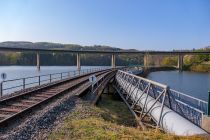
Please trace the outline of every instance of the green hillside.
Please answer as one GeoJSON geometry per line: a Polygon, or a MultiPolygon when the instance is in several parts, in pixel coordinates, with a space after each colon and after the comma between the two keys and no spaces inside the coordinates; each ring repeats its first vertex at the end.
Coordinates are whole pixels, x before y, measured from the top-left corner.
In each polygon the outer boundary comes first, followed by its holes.
{"type": "MultiPolygon", "coordinates": [[[[0,42],[0,47],[11,47],[16,48],[14,47],[25,48],[32,48],[53,49],[60,49],[81,50],[96,50],[113,51],[122,50],[122,49],[105,46],[98,45],[90,46],[83,46],[72,44],[60,44],[56,43],[40,42],[35,43],[29,42],[2,42],[1,44],[0,42]]],[[[36,54],[34,53],[24,53],[4,52],[0,52],[0,65],[36,65],[36,54]]],[[[75,54],[67,53],[41,53],[40,55],[41,61],[41,65],[48,65],[46,66],[55,65],[61,65],[65,66],[72,65],[76,65],[76,56],[75,54]]],[[[111,55],[103,54],[82,54],[81,57],[81,64],[83,65],[96,66],[101,65],[105,65],[109,66],[111,63],[111,55]]],[[[143,64],[143,57],[140,55],[120,55],[116,56],[116,64],[119,65],[139,65],[143,64]]]]}

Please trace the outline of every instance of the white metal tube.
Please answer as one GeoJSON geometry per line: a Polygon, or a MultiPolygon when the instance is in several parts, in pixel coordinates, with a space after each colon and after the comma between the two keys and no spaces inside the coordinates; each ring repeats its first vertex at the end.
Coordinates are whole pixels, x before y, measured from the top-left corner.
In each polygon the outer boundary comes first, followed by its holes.
{"type": "MultiPolygon", "coordinates": [[[[164,106],[162,114],[162,117],[160,121],[160,127],[164,129],[164,131],[175,134],[176,135],[180,135],[184,136],[191,135],[203,134],[207,134],[208,133],[201,128],[197,126],[188,120],[181,116],[177,113],[165,106],[164,106]]],[[[150,115],[157,123],[158,121],[160,116],[161,108],[161,103],[159,102],[156,103],[153,107],[152,106],[155,102],[155,99],[150,96],[149,95],[145,105],[145,110],[147,111],[148,109],[152,107],[152,109],[150,111],[148,115],[150,115]]],[[[132,100],[138,99],[138,97],[142,96],[141,98],[137,104],[141,107],[143,107],[144,104],[146,99],[146,94],[143,95],[142,94],[142,92],[136,88],[132,85],[131,87],[134,91],[133,92],[137,93],[137,98],[135,98],[135,94],[132,94],[131,97],[132,100]]],[[[128,82],[118,76],[117,78],[117,82],[122,86],[126,92],[129,92],[127,88],[123,87],[123,84],[128,82]]]]}

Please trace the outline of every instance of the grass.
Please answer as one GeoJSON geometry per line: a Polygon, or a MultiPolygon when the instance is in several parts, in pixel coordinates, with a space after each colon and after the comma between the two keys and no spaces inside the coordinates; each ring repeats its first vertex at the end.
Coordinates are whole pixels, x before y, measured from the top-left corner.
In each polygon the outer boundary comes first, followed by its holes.
{"type": "Polygon", "coordinates": [[[86,102],[81,103],[73,112],[69,114],[69,115],[65,120],[61,128],[52,132],[49,136],[49,139],[54,140],[116,140],[120,139],[125,140],[131,140],[135,139],[140,140],[169,140],[201,140],[202,138],[197,136],[187,137],[180,137],[160,132],[156,132],[153,130],[143,131],[135,127],[136,124],[134,118],[130,113],[126,106],[123,102],[108,99],[107,97],[103,97],[101,102],[97,107],[93,106],[86,102]]]}

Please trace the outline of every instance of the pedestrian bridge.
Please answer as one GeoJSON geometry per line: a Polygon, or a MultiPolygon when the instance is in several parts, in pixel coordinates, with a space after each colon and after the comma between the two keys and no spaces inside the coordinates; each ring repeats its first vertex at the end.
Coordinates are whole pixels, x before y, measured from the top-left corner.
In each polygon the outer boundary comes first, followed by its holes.
{"type": "Polygon", "coordinates": [[[16,118],[22,115],[36,107],[47,102],[51,101],[73,89],[77,89],[77,93],[71,96],[80,96],[85,93],[91,94],[91,100],[93,104],[97,103],[100,96],[104,91],[109,83],[115,90],[115,94],[118,93],[136,119],[138,123],[143,129],[147,129],[149,127],[153,127],[171,133],[178,135],[184,135],[207,134],[207,133],[202,127],[203,116],[206,115],[208,110],[208,103],[204,101],[179,92],[170,88],[169,86],[134,75],[128,72],[129,68],[123,67],[118,68],[108,68],[104,69],[100,68],[71,71],[67,72],[43,75],[32,77],[27,77],[16,79],[6,80],[1,83],[0,97],[0,126],[8,126],[16,118]],[[92,75],[96,76],[96,80],[89,80],[92,75]]]}

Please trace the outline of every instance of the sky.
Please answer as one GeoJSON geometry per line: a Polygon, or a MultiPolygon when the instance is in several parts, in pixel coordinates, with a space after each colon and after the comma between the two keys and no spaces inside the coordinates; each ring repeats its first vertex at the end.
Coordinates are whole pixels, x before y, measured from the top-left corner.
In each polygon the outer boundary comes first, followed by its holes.
{"type": "Polygon", "coordinates": [[[165,50],[202,48],[210,45],[210,0],[0,0],[0,42],[7,41],[20,41],[43,42],[50,42],[70,44],[89,45],[104,45],[127,49],[150,50],[165,50]]]}

